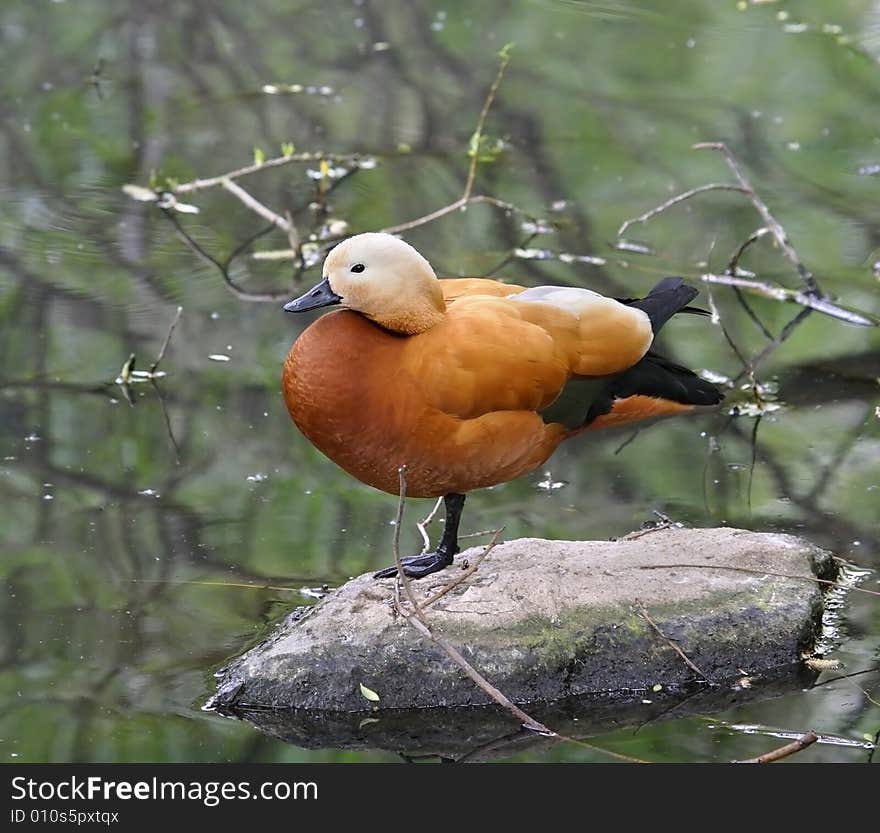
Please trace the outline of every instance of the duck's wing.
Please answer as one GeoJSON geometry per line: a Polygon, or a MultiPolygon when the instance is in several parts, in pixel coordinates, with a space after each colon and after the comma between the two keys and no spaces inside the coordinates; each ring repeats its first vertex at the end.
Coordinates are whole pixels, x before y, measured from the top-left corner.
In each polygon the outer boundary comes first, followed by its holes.
{"type": "Polygon", "coordinates": [[[443,292],[444,299],[448,304],[462,297],[472,295],[486,295],[496,297],[504,297],[516,294],[524,291],[525,287],[503,283],[491,279],[481,278],[444,278],[439,281],[443,292]]]}
{"type": "Polygon", "coordinates": [[[443,323],[404,344],[404,365],[430,405],[458,418],[469,419],[497,411],[541,411],[557,398],[568,380],[575,376],[603,376],[627,369],[642,358],[653,338],[647,314],[586,290],[559,290],[568,294],[565,298],[549,292],[546,287],[505,296],[463,295],[450,305],[443,323]]]}

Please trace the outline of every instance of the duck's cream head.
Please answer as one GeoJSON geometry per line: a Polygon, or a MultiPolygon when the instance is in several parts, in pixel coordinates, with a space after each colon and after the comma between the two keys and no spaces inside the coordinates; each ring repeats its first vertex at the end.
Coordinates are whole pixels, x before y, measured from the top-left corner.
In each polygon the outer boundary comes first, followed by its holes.
{"type": "Polygon", "coordinates": [[[388,330],[407,335],[424,332],[440,322],[445,312],[445,304],[440,284],[428,261],[406,242],[386,233],[364,233],[345,240],[330,251],[323,265],[323,280],[308,292],[284,306],[286,312],[299,312],[337,304],[360,313],[388,330]]]}

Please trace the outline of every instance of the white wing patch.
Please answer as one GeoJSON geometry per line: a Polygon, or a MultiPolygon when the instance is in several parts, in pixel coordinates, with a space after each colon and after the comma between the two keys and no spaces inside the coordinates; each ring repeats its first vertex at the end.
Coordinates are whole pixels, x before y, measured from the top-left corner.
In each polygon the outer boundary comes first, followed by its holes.
{"type": "Polygon", "coordinates": [[[581,288],[552,286],[540,286],[527,289],[520,293],[508,296],[509,300],[547,304],[564,310],[579,317],[582,313],[594,308],[598,305],[604,305],[613,300],[591,290],[581,288]]]}

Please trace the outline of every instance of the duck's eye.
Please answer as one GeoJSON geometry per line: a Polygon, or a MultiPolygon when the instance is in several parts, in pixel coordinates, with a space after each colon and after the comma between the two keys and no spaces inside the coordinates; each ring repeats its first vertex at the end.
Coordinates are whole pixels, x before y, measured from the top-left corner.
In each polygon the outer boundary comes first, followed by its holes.
{"type": "Polygon", "coordinates": [[[356,263],[351,267],[350,271],[354,273],[361,273],[365,271],[365,265],[361,263],[356,263]]]}

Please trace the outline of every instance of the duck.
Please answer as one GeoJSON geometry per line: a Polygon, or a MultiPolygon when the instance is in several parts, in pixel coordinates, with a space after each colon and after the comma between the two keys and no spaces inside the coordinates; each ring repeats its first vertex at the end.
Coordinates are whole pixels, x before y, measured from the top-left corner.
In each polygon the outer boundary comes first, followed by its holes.
{"type": "MultiPolygon", "coordinates": [[[[438,278],[427,259],[402,238],[374,231],[349,237],[327,252],[319,284],[282,307],[288,313],[300,314],[326,307],[338,308],[317,318],[296,338],[283,364],[282,393],[292,421],[316,448],[361,482],[393,495],[399,494],[399,470],[405,466],[406,497],[443,498],[446,518],[441,540],[433,551],[400,559],[405,575],[418,579],[450,566],[459,550],[458,534],[466,494],[513,480],[540,468],[563,442],[585,432],[685,412],[719,403],[723,393],[714,385],[650,349],[663,325],[677,312],[704,312],[689,305],[699,291],[676,276],[664,278],[643,298],[614,299],[585,288],[566,286],[526,287],[487,278],[438,278]]],[[[374,573],[377,579],[397,576],[397,565],[374,573]]]]}

